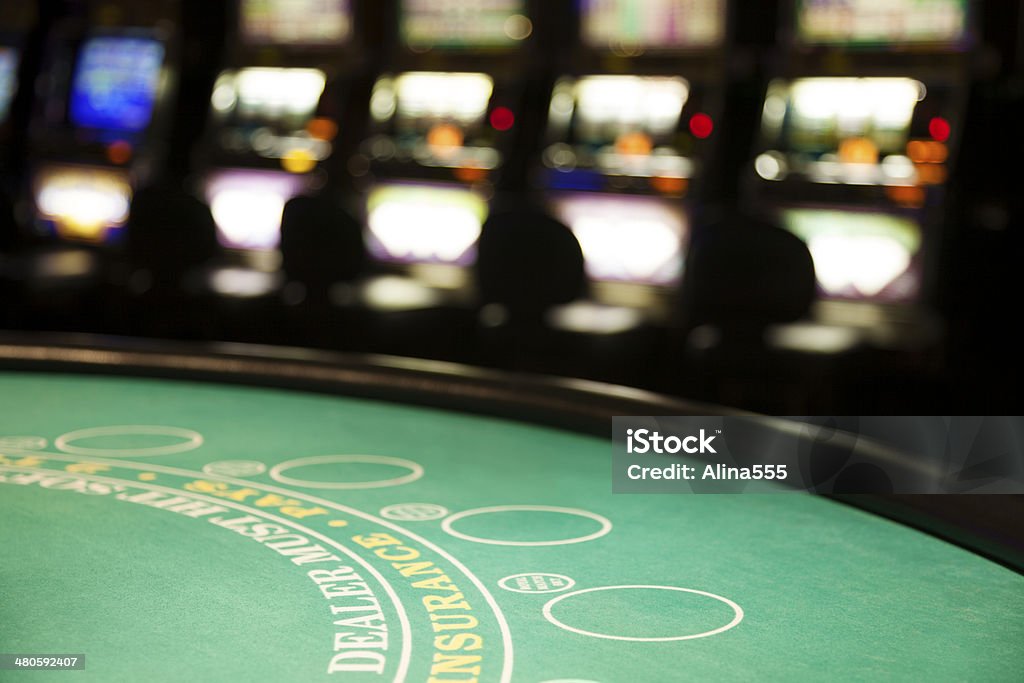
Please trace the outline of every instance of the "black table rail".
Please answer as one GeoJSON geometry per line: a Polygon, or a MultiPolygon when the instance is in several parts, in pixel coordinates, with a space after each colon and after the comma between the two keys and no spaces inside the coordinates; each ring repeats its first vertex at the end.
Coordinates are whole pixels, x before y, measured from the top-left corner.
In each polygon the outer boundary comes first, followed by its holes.
{"type": "MultiPolygon", "coordinates": [[[[0,333],[0,371],[90,374],[226,383],[351,396],[368,399],[406,403],[528,422],[594,435],[611,440],[611,417],[633,415],[723,416],[747,419],[763,430],[791,433],[799,427],[791,421],[660,395],[642,390],[581,380],[512,374],[442,362],[385,356],[344,354],[303,349],[231,344],[192,344],[135,339],[72,335],[0,333]]],[[[967,495],[835,495],[833,499],[897,521],[956,544],[1020,572],[1024,572],[1024,496],[967,495]]],[[[862,438],[856,440],[856,448],[865,457],[912,470],[921,466],[912,456],[862,438]]],[[[836,442],[842,445],[847,437],[839,434],[836,442]]]]}

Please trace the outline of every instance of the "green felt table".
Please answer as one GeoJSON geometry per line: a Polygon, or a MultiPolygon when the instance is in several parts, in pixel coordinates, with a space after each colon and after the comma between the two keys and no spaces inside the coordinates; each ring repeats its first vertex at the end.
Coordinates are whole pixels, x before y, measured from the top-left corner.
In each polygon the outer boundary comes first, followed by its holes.
{"type": "Polygon", "coordinates": [[[551,681],[772,680],[1019,680],[1024,666],[1024,577],[951,544],[845,505],[803,494],[691,495],[612,495],[609,440],[549,427],[377,400],[210,383],[37,373],[0,373],[0,653],[85,653],[86,670],[72,672],[0,671],[0,680],[54,681],[551,681]]]}

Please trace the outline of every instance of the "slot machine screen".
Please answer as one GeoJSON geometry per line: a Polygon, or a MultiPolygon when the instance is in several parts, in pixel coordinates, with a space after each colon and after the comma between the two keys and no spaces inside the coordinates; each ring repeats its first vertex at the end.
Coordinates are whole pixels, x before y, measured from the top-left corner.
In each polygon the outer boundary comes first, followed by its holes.
{"type": "MultiPolygon", "coordinates": [[[[440,167],[470,167],[478,169],[494,169],[500,164],[500,155],[495,147],[497,134],[500,129],[488,124],[488,114],[495,83],[489,75],[478,73],[423,72],[408,72],[395,76],[384,76],[375,83],[370,105],[372,119],[390,135],[390,142],[405,152],[412,153],[420,163],[440,167]]],[[[509,109],[508,116],[514,116],[509,109]]]]}
{"type": "Polygon", "coordinates": [[[19,52],[12,48],[0,48],[0,125],[6,120],[9,114],[10,104],[15,92],[17,84],[17,74],[19,62],[19,52]]]}
{"type": "Polygon", "coordinates": [[[274,122],[301,127],[315,112],[326,84],[326,75],[318,69],[268,67],[264,68],[249,68],[221,73],[216,82],[211,100],[214,110],[221,116],[232,115],[242,122],[249,121],[261,123],[274,122]]]}
{"type": "Polygon", "coordinates": [[[102,37],[89,40],[82,47],[71,86],[69,115],[71,122],[77,127],[119,132],[139,132],[149,125],[154,109],[164,55],[164,47],[160,42],[148,39],[117,37],[102,37]]]}
{"type": "Polygon", "coordinates": [[[353,26],[350,0],[244,0],[241,4],[241,31],[244,42],[251,44],[294,45],[334,45],[346,42],[352,36],[353,26]]]}
{"type": "Polygon", "coordinates": [[[280,242],[280,230],[284,208],[287,202],[305,189],[306,180],[302,177],[286,173],[236,169],[224,169],[206,178],[205,195],[217,226],[218,240],[223,246],[233,249],[251,251],[270,251],[276,249],[280,242]]]}
{"type": "Polygon", "coordinates": [[[624,75],[599,75],[577,79],[565,78],[556,84],[551,101],[549,119],[549,137],[556,142],[545,151],[544,161],[547,166],[560,170],[567,164],[572,167],[596,167],[609,174],[685,178],[691,175],[691,161],[681,154],[676,144],[683,110],[689,97],[689,83],[679,77],[647,77],[624,75]]]}
{"type": "Polygon", "coordinates": [[[726,0],[581,0],[581,30],[584,43],[597,50],[646,49],[665,50],[714,47],[724,40],[726,17],[726,0]]]}
{"type": "Polygon", "coordinates": [[[967,29],[967,0],[797,0],[796,16],[798,40],[806,44],[861,45],[922,44],[953,44],[963,40],[967,29]]]}
{"type": "Polygon", "coordinates": [[[429,128],[438,122],[449,121],[465,128],[479,125],[486,114],[493,91],[493,79],[486,74],[470,73],[408,72],[400,75],[392,81],[382,79],[375,90],[372,106],[393,112],[399,127],[404,129],[429,128]],[[383,102],[390,96],[390,102],[383,102]]]}
{"type": "Polygon", "coordinates": [[[37,210],[42,219],[52,224],[57,234],[66,239],[94,242],[104,242],[127,221],[132,194],[128,174],[117,170],[88,167],[58,165],[44,167],[35,175],[33,193],[37,210]]]}
{"type": "MultiPolygon", "coordinates": [[[[917,80],[906,78],[809,78],[771,84],[764,106],[763,133],[771,151],[758,158],[755,167],[760,175],[770,180],[779,180],[786,171],[795,170],[807,173],[813,181],[897,185],[911,184],[923,169],[914,153],[908,157],[916,143],[911,135],[921,125],[929,128],[929,121],[915,123],[915,111],[928,96],[926,87],[917,80]]],[[[947,149],[944,143],[933,141],[927,144],[947,149]]]]}
{"type": "Polygon", "coordinates": [[[677,283],[681,276],[684,262],[683,245],[689,232],[687,216],[679,203],[656,198],[626,195],[607,195],[596,193],[569,193],[554,197],[553,204],[554,212],[575,234],[583,251],[586,273],[592,280],[667,286],[677,283]]]}
{"type": "Polygon", "coordinates": [[[805,241],[813,258],[819,289],[826,298],[864,300],[896,303],[911,302],[920,295],[922,283],[921,255],[922,239],[921,229],[915,221],[898,215],[852,210],[839,210],[808,208],[783,209],[782,218],[785,227],[805,241]]]}
{"type": "Polygon", "coordinates": [[[467,265],[475,257],[475,247],[488,213],[487,201],[473,190],[455,186],[420,183],[389,183],[377,187],[370,194],[367,205],[369,234],[368,248],[379,260],[403,263],[437,263],[467,265]]]}
{"type": "Polygon", "coordinates": [[[447,0],[402,0],[400,28],[403,41],[412,50],[424,50],[436,47],[444,49],[478,49],[513,48],[528,38],[532,32],[532,22],[528,16],[525,0],[464,0],[458,3],[447,0]]]}

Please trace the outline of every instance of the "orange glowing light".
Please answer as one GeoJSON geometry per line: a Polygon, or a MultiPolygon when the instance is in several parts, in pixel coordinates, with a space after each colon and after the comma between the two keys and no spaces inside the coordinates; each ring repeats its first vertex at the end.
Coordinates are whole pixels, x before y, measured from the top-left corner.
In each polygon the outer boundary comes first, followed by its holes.
{"type": "Polygon", "coordinates": [[[914,186],[887,186],[886,190],[888,197],[895,203],[901,206],[912,208],[919,208],[924,205],[925,195],[925,191],[923,188],[914,186]]]}
{"type": "Polygon", "coordinates": [[[688,189],[688,179],[684,178],[656,176],[650,179],[650,184],[653,189],[662,194],[678,197],[685,195],[688,189]]]}
{"type": "Polygon", "coordinates": [[[928,161],[928,143],[920,140],[913,140],[908,142],[906,147],[907,155],[914,163],[924,163],[928,161]]]}
{"type": "Polygon", "coordinates": [[[330,141],[334,139],[338,132],[338,126],[336,122],[328,118],[312,118],[307,125],[307,131],[312,138],[325,141],[330,141]]]}
{"type": "Polygon", "coordinates": [[[454,176],[459,180],[466,183],[474,183],[481,182],[487,179],[490,172],[486,169],[471,167],[460,167],[453,170],[454,176]]]}
{"type": "Polygon", "coordinates": [[[929,160],[933,163],[942,163],[946,161],[948,157],[948,148],[944,143],[938,142],[929,143],[928,151],[929,149],[929,160]]]}
{"type": "Polygon", "coordinates": [[[426,137],[427,143],[434,153],[449,153],[454,150],[463,146],[464,142],[464,133],[460,128],[454,125],[445,123],[441,123],[431,128],[426,137]]]}
{"type": "Polygon", "coordinates": [[[297,174],[302,174],[311,172],[317,166],[317,160],[308,150],[300,149],[293,149],[284,154],[281,159],[282,168],[290,173],[297,174]]]}
{"type": "Polygon", "coordinates": [[[948,172],[944,166],[935,164],[923,164],[916,167],[918,182],[923,185],[940,185],[945,183],[948,177],[948,172]]]}
{"type": "Polygon", "coordinates": [[[879,151],[877,146],[871,139],[858,137],[843,140],[839,145],[838,154],[840,161],[845,163],[878,164],[879,151]]]}
{"type": "Polygon", "coordinates": [[[116,165],[123,165],[128,163],[131,159],[133,155],[133,149],[131,144],[125,141],[115,141],[108,146],[106,150],[106,155],[109,161],[116,165]]]}
{"type": "Polygon", "coordinates": [[[916,163],[944,163],[948,157],[948,147],[944,143],[924,140],[916,140],[908,143],[907,148],[907,156],[916,163]]]}
{"type": "Polygon", "coordinates": [[[625,155],[639,155],[643,156],[650,155],[653,149],[653,142],[648,134],[640,132],[630,132],[620,135],[615,144],[616,151],[625,155]]]}

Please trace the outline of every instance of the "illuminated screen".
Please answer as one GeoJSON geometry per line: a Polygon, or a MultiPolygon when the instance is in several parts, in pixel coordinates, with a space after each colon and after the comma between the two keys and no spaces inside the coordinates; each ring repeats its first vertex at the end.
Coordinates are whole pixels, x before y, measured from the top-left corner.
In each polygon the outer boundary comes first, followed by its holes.
{"type": "Polygon", "coordinates": [[[726,0],[580,0],[582,38],[585,43],[597,49],[637,48],[668,49],[716,46],[724,39],[726,0]]]}
{"type": "Polygon", "coordinates": [[[572,123],[572,139],[584,144],[611,145],[620,142],[623,135],[643,134],[653,142],[665,140],[676,132],[683,109],[689,95],[689,85],[684,79],[675,77],[589,76],[578,80],[564,79],[557,84],[551,102],[551,122],[555,127],[572,123]]]}
{"type": "Polygon", "coordinates": [[[966,30],[968,0],[797,0],[797,33],[802,42],[814,44],[884,44],[949,43],[961,40],[966,30]]]}
{"type": "Polygon", "coordinates": [[[690,94],[688,81],[677,77],[646,77],[626,75],[600,75],[577,79],[566,78],[559,81],[554,88],[549,111],[549,138],[553,141],[544,153],[544,164],[560,170],[597,167],[610,175],[686,178],[692,173],[692,162],[680,153],[677,142],[681,116],[690,94]]]}
{"type": "MultiPolygon", "coordinates": [[[[392,92],[394,111],[401,121],[425,121],[434,122],[444,120],[454,121],[464,126],[474,125],[480,122],[486,114],[493,91],[493,80],[486,74],[470,73],[410,72],[399,76],[393,81],[392,92]]],[[[373,95],[383,98],[389,83],[382,81],[373,95]]]]}
{"type": "Polygon", "coordinates": [[[468,264],[475,255],[475,247],[488,213],[487,202],[475,192],[460,187],[411,183],[382,185],[371,192],[368,202],[369,249],[378,259],[406,263],[437,263],[468,264]]]}
{"type": "Polygon", "coordinates": [[[211,101],[215,111],[222,115],[233,114],[243,120],[304,122],[315,113],[325,86],[326,78],[324,72],[316,69],[292,68],[248,68],[237,71],[224,72],[220,75],[215,85],[211,101]]]}
{"type": "Polygon", "coordinates": [[[784,210],[782,216],[786,228],[806,242],[813,258],[819,288],[826,297],[835,298],[901,302],[915,299],[921,293],[921,279],[919,263],[922,240],[920,228],[914,221],[890,214],[865,212],[799,208],[784,210]]]}
{"type": "Polygon", "coordinates": [[[781,132],[782,144],[790,151],[817,157],[835,154],[837,162],[878,163],[880,156],[905,152],[914,111],[920,100],[924,99],[926,91],[921,82],[906,78],[811,78],[797,80],[788,85],[780,83],[772,84],[765,104],[764,121],[766,130],[781,132]]]}
{"type": "Polygon", "coordinates": [[[97,242],[106,241],[111,231],[123,226],[128,217],[132,191],[127,175],[114,170],[80,166],[53,166],[42,169],[34,178],[34,197],[37,210],[41,218],[53,222],[59,236],[69,239],[97,242]]]}
{"type": "Polygon", "coordinates": [[[10,104],[16,90],[19,59],[18,51],[12,48],[0,48],[0,124],[6,120],[9,112],[10,104]]]}
{"type": "Polygon", "coordinates": [[[576,234],[584,255],[586,272],[591,279],[661,285],[670,285],[679,281],[684,263],[683,243],[688,233],[688,223],[684,211],[675,203],[652,198],[622,195],[611,196],[592,193],[566,194],[553,200],[555,214],[576,234]]]}
{"type": "Polygon", "coordinates": [[[217,226],[219,241],[226,247],[243,250],[272,250],[277,248],[280,242],[280,230],[284,207],[288,200],[305,190],[305,179],[291,174],[248,170],[223,170],[206,179],[205,194],[217,226]]]}
{"type": "Polygon", "coordinates": [[[241,30],[245,42],[260,44],[303,45],[318,45],[342,43],[349,39],[353,31],[350,0],[243,0],[241,7],[241,30]]]}
{"type": "Polygon", "coordinates": [[[164,54],[163,44],[153,40],[117,37],[103,37],[89,40],[82,48],[72,83],[69,114],[72,123],[80,127],[116,131],[142,131],[149,125],[153,112],[164,54]]]}
{"type": "Polygon", "coordinates": [[[666,77],[604,76],[591,76],[580,79],[575,88],[575,100],[577,127],[580,138],[589,141],[615,141],[622,132],[644,132],[654,137],[660,137],[674,133],[689,93],[688,85],[683,79],[666,77]]]}
{"type": "MultiPolygon", "coordinates": [[[[496,133],[499,129],[491,116],[492,126],[486,125],[494,86],[492,77],[481,73],[408,72],[397,76],[385,76],[377,80],[371,98],[371,117],[380,125],[389,127],[390,144],[396,144],[401,148],[414,154],[420,164],[455,168],[494,169],[500,164],[500,155],[494,146],[496,133]]],[[[511,110],[503,109],[512,126],[515,115],[511,110]]]]}
{"type": "Polygon", "coordinates": [[[526,0],[462,0],[455,2],[448,0],[404,0],[402,4],[401,31],[403,39],[411,49],[425,49],[433,47],[450,48],[500,48],[514,47],[532,34],[532,23],[526,14],[526,0]]]}

